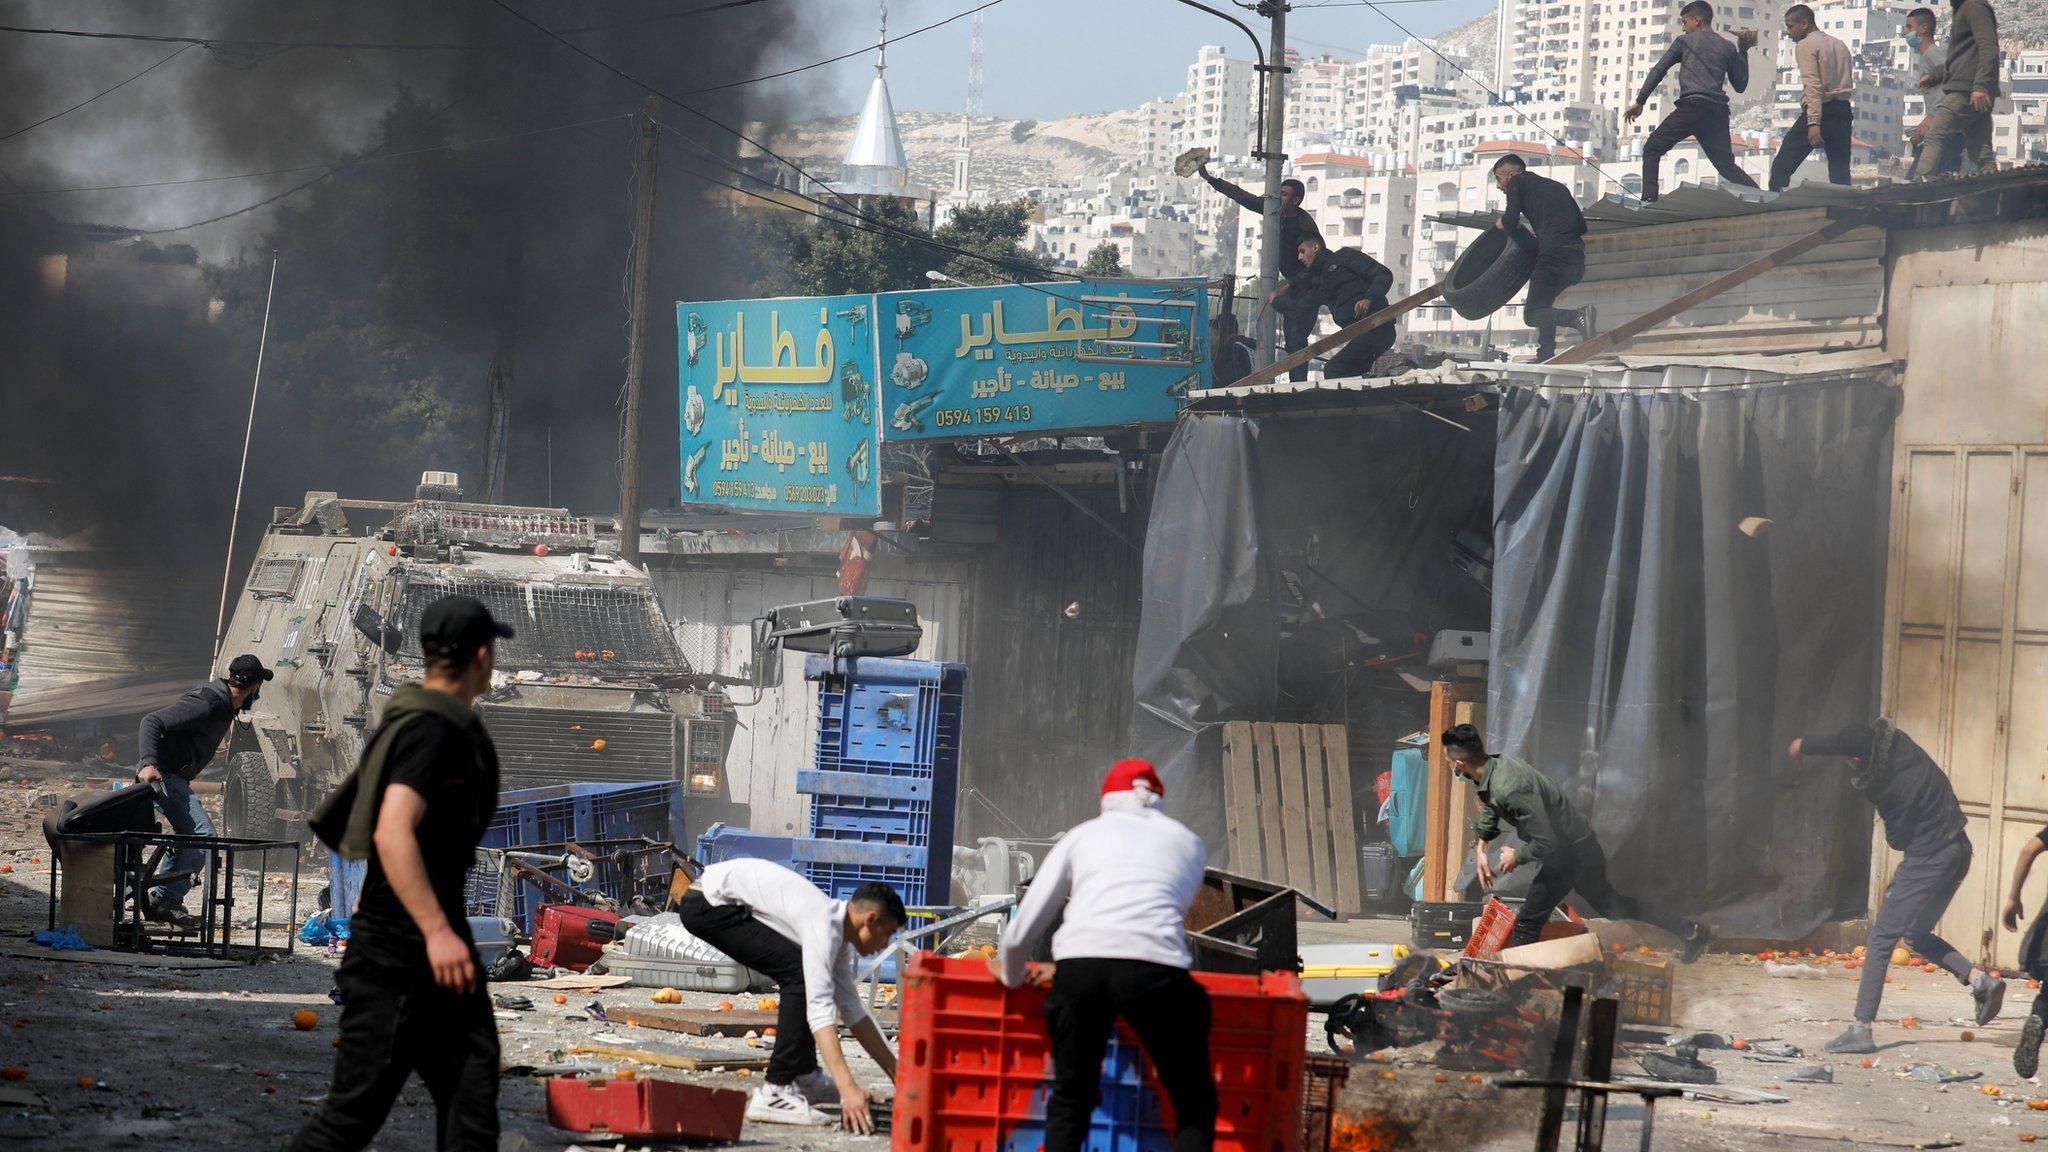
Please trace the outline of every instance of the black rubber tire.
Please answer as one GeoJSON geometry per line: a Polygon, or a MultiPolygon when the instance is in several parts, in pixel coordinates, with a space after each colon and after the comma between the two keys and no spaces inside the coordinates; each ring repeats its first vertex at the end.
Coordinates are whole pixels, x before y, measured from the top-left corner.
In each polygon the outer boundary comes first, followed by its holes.
{"type": "Polygon", "coordinates": [[[262,755],[253,751],[245,751],[231,756],[223,789],[222,812],[225,836],[264,840],[283,839],[281,822],[276,817],[277,786],[262,755]]]}
{"type": "Polygon", "coordinates": [[[1463,319],[1474,320],[1484,318],[1508,304],[1527,283],[1535,262],[1534,254],[1513,241],[1505,230],[1488,227],[1458,258],[1447,277],[1443,298],[1463,319]]]}

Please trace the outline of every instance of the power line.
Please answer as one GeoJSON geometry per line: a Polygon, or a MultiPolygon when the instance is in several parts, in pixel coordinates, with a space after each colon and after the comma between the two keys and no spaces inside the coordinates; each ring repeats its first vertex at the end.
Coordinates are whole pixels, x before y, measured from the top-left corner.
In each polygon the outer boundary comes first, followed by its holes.
{"type": "Polygon", "coordinates": [[[79,193],[177,186],[294,174],[343,167],[365,162],[397,159],[522,138],[630,118],[624,112],[607,116],[513,133],[386,153],[372,153],[339,160],[233,174],[108,185],[18,189],[0,192],[1,196],[79,193]]]}
{"type": "Polygon", "coordinates": [[[476,44],[304,41],[277,41],[181,36],[52,28],[36,28],[0,25],[0,33],[92,39],[171,43],[225,50],[299,49],[468,51],[476,48],[476,44]]]}
{"type": "Polygon", "coordinates": [[[763,0],[725,0],[721,2],[682,11],[663,13],[635,19],[563,29],[559,29],[565,36],[618,28],[639,26],[741,7],[763,2],[763,0]]]}
{"type": "MultiPolygon", "coordinates": [[[[854,50],[809,64],[742,80],[684,91],[682,95],[694,95],[720,91],[797,74],[863,55],[874,49],[875,45],[865,45],[854,50]]],[[[994,6],[1003,0],[988,0],[977,7],[966,10],[914,30],[878,41],[880,46],[887,46],[946,25],[994,6]]]]}
{"type": "Polygon", "coordinates": [[[1605,179],[1626,191],[1626,186],[1585,155],[1584,151],[1573,147],[1560,136],[1526,114],[1476,77],[1455,59],[1439,50],[1430,39],[1420,37],[1382,9],[1387,0],[1355,0],[1365,6],[1370,7],[1409,38],[1418,41],[1433,54],[1522,120],[1556,141],[1558,145],[1578,155],[1575,163],[1589,167],[1605,179]]]}
{"type": "Polygon", "coordinates": [[[188,44],[179,47],[133,75],[70,106],[34,122],[0,136],[0,142],[16,137],[77,110],[141,78],[190,49],[193,45],[188,44]]]}

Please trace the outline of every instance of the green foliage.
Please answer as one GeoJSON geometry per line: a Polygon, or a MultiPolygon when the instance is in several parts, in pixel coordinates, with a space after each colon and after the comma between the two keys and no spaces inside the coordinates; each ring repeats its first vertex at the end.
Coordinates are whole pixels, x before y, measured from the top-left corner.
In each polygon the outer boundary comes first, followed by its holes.
{"type": "Polygon", "coordinates": [[[1124,276],[1125,272],[1120,263],[1120,249],[1113,243],[1105,241],[1090,251],[1082,267],[1082,275],[1094,278],[1111,278],[1124,276]]]}
{"type": "Polygon", "coordinates": [[[931,256],[947,260],[939,269],[951,277],[968,284],[998,284],[1008,281],[1048,279],[1052,267],[1048,261],[1021,246],[1029,231],[1033,209],[1030,202],[1021,200],[982,206],[961,206],[934,234],[935,240],[1000,261],[994,266],[988,260],[936,251],[931,256]]]}
{"type": "Polygon", "coordinates": [[[891,231],[817,220],[814,215],[770,210],[754,214],[755,248],[764,267],[754,288],[757,295],[841,295],[931,287],[925,271],[935,270],[966,284],[992,284],[1048,277],[1051,264],[1023,248],[1033,210],[1027,201],[961,208],[933,234],[925,228],[917,209],[908,200],[865,200],[861,215],[891,231]],[[1000,265],[938,247],[931,240],[999,260],[1000,265]]]}

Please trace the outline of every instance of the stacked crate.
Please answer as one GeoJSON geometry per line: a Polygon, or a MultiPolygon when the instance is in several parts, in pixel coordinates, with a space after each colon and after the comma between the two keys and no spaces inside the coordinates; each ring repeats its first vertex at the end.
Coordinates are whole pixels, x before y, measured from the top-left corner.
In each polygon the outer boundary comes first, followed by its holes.
{"type": "Polygon", "coordinates": [[[949,899],[965,676],[965,664],[900,659],[809,657],[805,677],[818,684],[819,721],[813,767],[798,774],[797,791],[810,796],[809,838],[794,844],[796,864],[813,882],[835,898],[846,898],[865,881],[887,882],[911,905],[945,904],[949,899]]]}

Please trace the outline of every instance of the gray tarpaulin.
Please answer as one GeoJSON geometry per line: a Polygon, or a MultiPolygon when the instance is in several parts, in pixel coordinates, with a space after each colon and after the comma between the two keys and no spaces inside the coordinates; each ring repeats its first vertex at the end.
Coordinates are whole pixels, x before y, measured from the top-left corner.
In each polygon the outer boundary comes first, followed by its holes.
{"type": "Polygon", "coordinates": [[[1140,627],[1134,663],[1134,749],[1161,766],[1173,813],[1203,835],[1220,862],[1225,842],[1219,724],[1230,720],[1349,723],[1354,796],[1371,799],[1371,778],[1386,767],[1393,738],[1422,724],[1428,700],[1394,678],[1399,669],[1420,667],[1419,657],[1362,671],[1374,655],[1411,656],[1437,628],[1485,628],[1485,591],[1455,568],[1450,547],[1459,528],[1483,528],[1491,505],[1492,414],[1461,412],[1464,428],[1408,407],[1382,409],[1259,417],[1191,415],[1181,420],[1161,462],[1147,529],[1140,627]],[[1374,684],[1392,683],[1392,705],[1374,684]]]}
{"type": "Polygon", "coordinates": [[[1260,485],[1256,460],[1258,426],[1247,418],[1220,416],[1181,419],[1162,458],[1145,542],[1141,618],[1134,663],[1133,748],[1159,768],[1175,813],[1216,849],[1224,840],[1218,723],[1235,719],[1270,719],[1277,705],[1277,644],[1271,604],[1271,572],[1259,543],[1260,485]]]}
{"type": "Polygon", "coordinates": [[[1487,714],[1490,746],[1524,756],[1561,780],[1590,814],[1622,886],[1739,936],[1798,937],[1823,921],[1860,915],[1865,905],[1871,811],[1833,766],[1791,766],[1783,749],[1799,731],[1835,728],[1875,710],[1880,663],[1894,389],[1864,378],[1675,392],[1512,389],[1500,412],[1495,472],[1493,643],[1487,714]],[[1751,516],[1771,522],[1754,535],[1740,529],[1751,516]]]}

